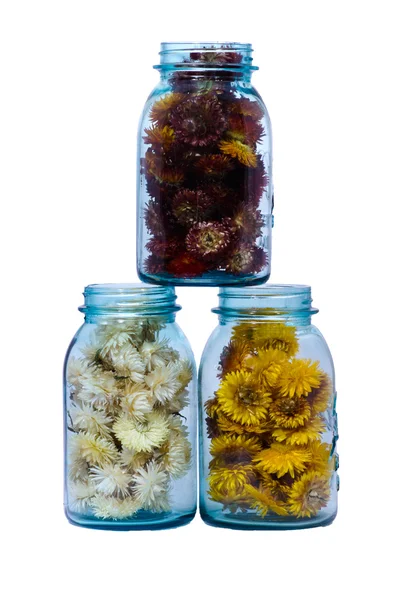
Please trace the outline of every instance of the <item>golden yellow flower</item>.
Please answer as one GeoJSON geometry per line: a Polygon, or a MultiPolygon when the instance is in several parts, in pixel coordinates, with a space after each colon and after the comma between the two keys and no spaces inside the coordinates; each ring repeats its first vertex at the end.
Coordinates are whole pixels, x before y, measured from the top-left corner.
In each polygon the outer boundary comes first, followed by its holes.
{"type": "Polygon", "coordinates": [[[220,361],[220,365],[223,375],[229,372],[243,369],[247,360],[253,356],[249,344],[244,340],[232,340],[223,350],[220,361]]]}
{"type": "Polygon", "coordinates": [[[246,485],[252,483],[253,476],[253,472],[250,465],[231,465],[229,466],[212,468],[208,477],[209,487],[210,491],[215,491],[221,494],[226,495],[233,501],[238,501],[247,496],[246,489],[246,485]]]}
{"type": "Polygon", "coordinates": [[[220,407],[232,420],[241,424],[258,425],[263,422],[267,414],[267,410],[270,400],[270,394],[259,386],[253,379],[251,373],[246,371],[231,372],[227,374],[220,385],[217,396],[220,407]]]}
{"type": "Polygon", "coordinates": [[[168,150],[173,142],[175,137],[174,131],[171,127],[167,126],[161,127],[154,126],[147,128],[144,130],[146,134],[143,139],[145,143],[155,145],[161,145],[164,150],[168,150]]]}
{"type": "Polygon", "coordinates": [[[246,490],[238,494],[234,493],[230,493],[226,491],[220,491],[213,488],[210,484],[208,494],[209,498],[215,502],[223,503],[224,508],[228,508],[231,513],[234,513],[240,508],[245,510],[249,507],[248,502],[248,496],[246,490]]]}
{"type": "Polygon", "coordinates": [[[284,505],[284,502],[275,499],[269,489],[261,485],[257,488],[251,485],[247,485],[246,490],[251,501],[251,508],[255,509],[260,516],[265,517],[269,511],[281,516],[288,516],[288,512],[284,505]]]}
{"type": "Polygon", "coordinates": [[[210,463],[210,467],[218,466],[241,465],[247,465],[251,463],[253,456],[261,451],[261,445],[257,438],[240,435],[222,435],[212,439],[210,447],[210,454],[214,457],[210,463]]]}
{"type": "Polygon", "coordinates": [[[311,517],[317,514],[321,509],[327,505],[330,494],[330,487],[329,478],[323,474],[314,471],[310,471],[306,473],[297,481],[293,485],[290,492],[288,501],[290,513],[298,517],[311,517]]]}
{"type": "Polygon", "coordinates": [[[217,412],[217,424],[220,431],[224,433],[228,433],[240,435],[245,434],[249,434],[260,435],[264,433],[269,430],[269,423],[266,421],[258,425],[250,425],[246,424],[244,425],[235,422],[230,419],[222,412],[217,412]]]}
{"type": "Polygon", "coordinates": [[[275,473],[279,477],[289,473],[293,479],[297,473],[304,471],[308,462],[310,463],[311,455],[308,449],[279,443],[273,443],[270,447],[262,451],[254,457],[253,462],[256,463],[257,467],[271,474],[275,473]]]}
{"type": "Polygon", "coordinates": [[[269,407],[269,415],[271,419],[277,427],[295,429],[304,426],[311,416],[311,408],[306,398],[277,397],[269,407]]]}
{"type": "Polygon", "coordinates": [[[311,406],[313,414],[321,413],[327,409],[331,403],[332,397],[332,383],[329,376],[323,372],[320,377],[320,383],[319,387],[312,390],[308,396],[308,400],[311,406]]]}
{"type": "Polygon", "coordinates": [[[259,350],[256,356],[246,359],[245,364],[246,368],[252,371],[254,378],[258,380],[260,384],[267,386],[269,388],[274,388],[277,384],[280,376],[283,370],[284,363],[287,361],[287,355],[281,350],[271,348],[266,350],[259,350]]]}
{"type": "Polygon", "coordinates": [[[279,381],[279,387],[281,395],[291,398],[296,397],[307,396],[315,388],[320,388],[322,372],[319,366],[319,361],[313,362],[309,359],[293,359],[291,362],[285,363],[284,368],[279,381]]]}
{"type": "Polygon", "coordinates": [[[234,339],[243,339],[249,342],[250,345],[264,350],[271,349],[280,350],[286,353],[288,357],[294,356],[297,352],[299,348],[299,344],[296,334],[296,328],[280,322],[254,322],[250,323],[243,323],[235,327],[233,331],[234,339]]]}
{"type": "Polygon", "coordinates": [[[321,441],[315,441],[308,444],[307,449],[310,454],[310,459],[308,464],[308,468],[324,474],[326,473],[330,473],[333,468],[333,461],[331,455],[331,450],[332,448],[330,444],[319,442],[321,441]]]}
{"type": "Polygon", "coordinates": [[[174,108],[183,100],[184,96],[183,94],[175,93],[169,93],[162,98],[156,101],[153,105],[151,109],[149,118],[152,122],[156,122],[160,125],[162,125],[167,121],[170,111],[174,108]]]}
{"type": "Polygon", "coordinates": [[[222,153],[238,159],[243,165],[250,167],[256,167],[257,163],[257,158],[255,153],[251,147],[237,140],[231,140],[227,141],[223,141],[218,145],[222,153]]]}
{"type": "Polygon", "coordinates": [[[219,406],[217,398],[211,398],[205,402],[205,408],[207,415],[211,418],[216,418],[219,408],[219,406]]]}
{"type": "Polygon", "coordinates": [[[305,445],[310,442],[320,440],[322,434],[326,429],[324,420],[320,417],[315,417],[310,419],[302,426],[295,429],[290,429],[276,428],[271,433],[272,437],[278,442],[286,442],[286,444],[295,445],[305,445]]]}

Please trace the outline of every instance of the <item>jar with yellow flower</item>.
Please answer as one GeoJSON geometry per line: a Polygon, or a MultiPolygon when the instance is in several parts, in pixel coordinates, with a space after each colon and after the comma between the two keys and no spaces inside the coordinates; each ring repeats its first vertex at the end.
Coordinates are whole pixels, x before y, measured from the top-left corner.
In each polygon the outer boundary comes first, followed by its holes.
{"type": "Polygon", "coordinates": [[[311,316],[318,311],[311,306],[311,290],[308,286],[284,285],[261,285],[254,288],[231,287],[221,288],[219,307],[213,310],[219,315],[220,324],[209,339],[203,354],[199,377],[201,405],[200,434],[200,506],[202,518],[211,525],[241,529],[294,529],[328,525],[336,517],[338,484],[337,425],[333,360],[327,345],[319,330],[311,323],[311,316]]]}
{"type": "Polygon", "coordinates": [[[160,52],[160,81],[149,97],[143,111],[138,137],[137,242],[137,266],[140,279],[150,283],[211,286],[239,284],[244,285],[265,282],[270,276],[272,212],[273,205],[271,124],[265,105],[251,82],[251,75],[257,68],[252,65],[252,44],[224,43],[163,43],[160,52]]]}
{"type": "Polygon", "coordinates": [[[140,284],[106,284],[85,287],[85,305],[79,309],[85,314],[85,322],[72,341],[65,360],[65,513],[72,524],[101,529],[158,529],[183,525],[193,519],[196,509],[196,379],[194,359],[189,343],[175,321],[175,314],[179,309],[173,288],[140,284]]]}

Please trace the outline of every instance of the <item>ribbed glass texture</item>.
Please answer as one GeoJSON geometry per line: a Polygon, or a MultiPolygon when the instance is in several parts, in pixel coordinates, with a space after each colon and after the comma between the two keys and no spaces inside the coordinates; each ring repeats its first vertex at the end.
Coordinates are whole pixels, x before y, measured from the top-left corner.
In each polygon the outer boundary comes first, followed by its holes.
{"type": "Polygon", "coordinates": [[[311,315],[318,311],[311,306],[311,289],[306,286],[284,286],[263,285],[253,288],[228,287],[220,289],[219,307],[213,310],[219,315],[220,323],[211,336],[204,350],[199,373],[200,420],[200,507],[202,518],[210,525],[240,529],[298,529],[330,524],[336,516],[338,483],[337,426],[335,380],[332,357],[322,334],[311,322],[311,315]]]}
{"type": "Polygon", "coordinates": [[[251,82],[251,74],[257,68],[252,65],[251,44],[223,43],[162,43],[160,54],[160,81],[149,97],[144,107],[138,134],[137,213],[137,265],[139,276],[143,281],[162,284],[211,286],[241,284],[257,284],[266,281],[270,276],[273,197],[272,174],[272,143],[270,119],[263,101],[251,82]]]}
{"type": "Polygon", "coordinates": [[[64,375],[65,459],[65,513],[71,524],[100,529],[157,529],[183,525],[192,519],[196,510],[196,427],[197,423],[196,378],[194,358],[188,341],[175,321],[175,314],[180,308],[175,302],[175,289],[143,284],[90,285],[84,289],[85,303],[80,309],[85,315],[85,322],[73,339],[66,355],[64,375]]]}

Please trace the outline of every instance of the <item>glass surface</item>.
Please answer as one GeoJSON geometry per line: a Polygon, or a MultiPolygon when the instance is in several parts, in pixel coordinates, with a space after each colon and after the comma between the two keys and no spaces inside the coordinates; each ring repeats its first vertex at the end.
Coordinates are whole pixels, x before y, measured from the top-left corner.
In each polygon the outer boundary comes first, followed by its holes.
{"type": "Polygon", "coordinates": [[[138,134],[137,243],[137,268],[141,280],[153,283],[180,285],[209,285],[256,284],[266,281],[270,275],[273,196],[272,177],[272,144],[270,120],[264,103],[251,83],[252,63],[250,44],[220,43],[176,43],[162,44],[159,83],[149,97],[143,111],[138,134]]]}
{"type": "Polygon", "coordinates": [[[179,309],[173,288],[127,284],[89,285],[85,290],[85,305],[79,309],[85,313],[85,322],[72,341],[65,360],[65,510],[68,520],[75,525],[104,529],[155,529],[182,525],[193,519],[196,509],[196,373],[193,355],[188,341],[175,321],[174,313],[179,309]]]}
{"type": "Polygon", "coordinates": [[[211,525],[241,529],[294,529],[327,525],[333,521],[337,512],[338,460],[336,451],[337,425],[334,367],[329,349],[321,333],[311,322],[311,314],[318,311],[311,306],[311,292],[308,286],[278,286],[267,285],[254,288],[221,288],[219,307],[213,311],[219,314],[220,323],[211,336],[204,350],[199,373],[200,421],[200,508],[202,518],[211,525]]]}

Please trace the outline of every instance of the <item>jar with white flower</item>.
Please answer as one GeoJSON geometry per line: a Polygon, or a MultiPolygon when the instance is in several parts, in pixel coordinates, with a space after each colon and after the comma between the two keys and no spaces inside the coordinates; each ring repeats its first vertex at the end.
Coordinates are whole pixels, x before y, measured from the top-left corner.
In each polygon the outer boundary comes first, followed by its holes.
{"type": "Polygon", "coordinates": [[[174,288],[139,284],[88,285],[85,289],[85,305],[79,308],[85,315],[85,322],[72,341],[65,359],[65,513],[71,524],[102,529],[156,529],[179,526],[190,522],[196,511],[196,373],[193,355],[188,341],[175,321],[175,314],[180,308],[176,303],[174,288]]]}

